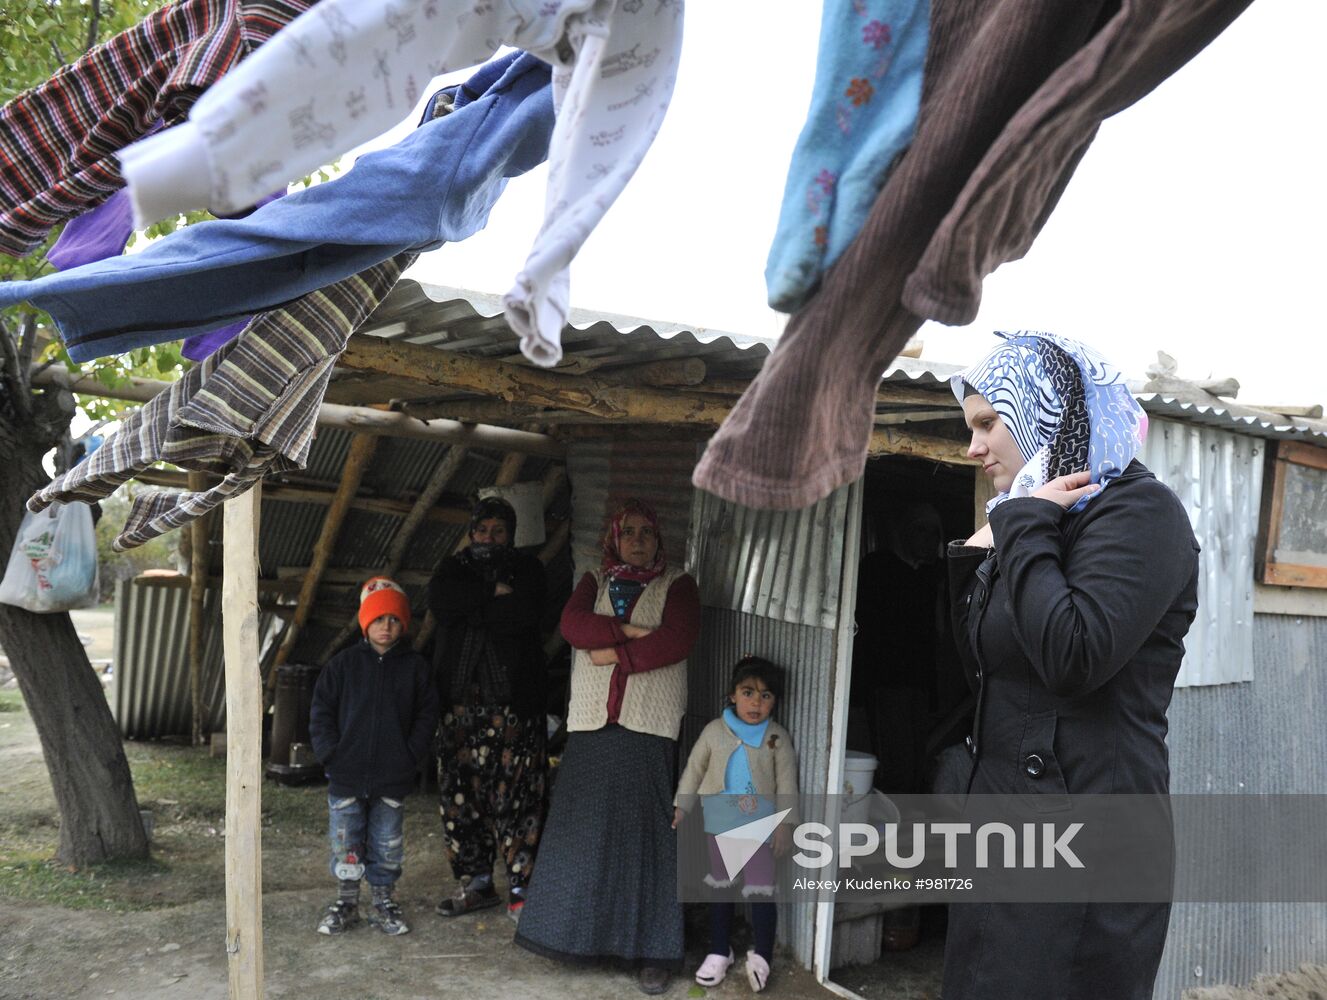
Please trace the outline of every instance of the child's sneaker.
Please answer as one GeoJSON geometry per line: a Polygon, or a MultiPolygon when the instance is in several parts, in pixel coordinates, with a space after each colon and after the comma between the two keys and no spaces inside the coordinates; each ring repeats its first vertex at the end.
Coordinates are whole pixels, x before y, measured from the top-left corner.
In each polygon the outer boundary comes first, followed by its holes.
{"type": "Polygon", "coordinates": [[[409,927],[403,917],[403,912],[395,900],[389,896],[374,899],[368,914],[369,923],[385,934],[394,936],[409,933],[409,927]]]}
{"type": "Polygon", "coordinates": [[[339,900],[328,906],[317,928],[318,933],[326,935],[337,935],[352,929],[360,923],[360,917],[357,904],[343,900],[339,900]]]}
{"type": "Polygon", "coordinates": [[[767,961],[755,951],[748,951],[746,961],[746,972],[749,985],[753,992],[761,992],[767,984],[770,972],[770,967],[767,961]]]}

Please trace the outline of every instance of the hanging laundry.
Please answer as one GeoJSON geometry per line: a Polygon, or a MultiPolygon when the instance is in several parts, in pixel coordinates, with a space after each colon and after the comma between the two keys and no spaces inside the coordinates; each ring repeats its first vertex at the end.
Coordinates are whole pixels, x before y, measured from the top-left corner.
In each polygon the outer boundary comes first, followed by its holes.
{"type": "MultiPolygon", "coordinates": [[[[46,259],[59,270],[67,270],[122,254],[133,234],[132,208],[127,194],[122,189],[93,209],[72,219],[64,226],[56,242],[46,254],[46,259]]],[[[255,208],[260,207],[284,195],[284,191],[263,198],[255,208]]],[[[247,211],[236,216],[248,215],[247,211]]]]}
{"type": "Polygon", "coordinates": [[[833,264],[856,236],[880,190],[891,164],[912,139],[921,98],[929,19],[929,0],[827,0],[823,9],[820,40],[810,111],[794,150],[776,232],[765,270],[769,306],[790,313],[804,304],[815,291],[825,268],[833,264]]]}
{"type": "Polygon", "coordinates": [[[753,508],[803,508],[859,477],[864,469],[881,373],[927,317],[951,321],[975,315],[982,277],[994,266],[1025,253],[1057,202],[1102,119],[1133,104],[1202,49],[1246,8],[1251,0],[1171,0],[1122,4],[1100,0],[997,0],[977,6],[962,0],[933,0],[922,103],[914,139],[893,168],[857,238],[824,276],[819,293],[791,318],[774,351],[708,446],[692,478],[695,486],[753,508]]]}
{"type": "Polygon", "coordinates": [[[50,313],[73,360],[80,362],[227,325],[359,272],[408,249],[421,250],[464,239],[483,227],[509,176],[522,174],[545,160],[554,123],[549,65],[527,54],[514,51],[478,69],[465,86],[477,99],[458,93],[451,113],[425,122],[395,146],[363,155],[345,176],[292,193],[240,219],[197,223],[157,241],[140,253],[112,258],[35,280],[0,284],[0,306],[26,300],[50,313]]]}
{"type": "Polygon", "coordinates": [[[522,352],[541,365],[554,365],[561,357],[560,335],[570,305],[567,268],[577,251],[631,178],[660,128],[673,91],[681,43],[684,0],[508,0],[501,4],[456,0],[325,0],[278,35],[260,57],[207,92],[182,125],[124,149],[121,159],[139,223],[202,206],[226,212],[243,206],[275,183],[298,176],[375,135],[409,111],[432,76],[481,61],[503,44],[519,47],[554,65],[553,98],[559,114],[551,144],[545,221],[505,303],[508,321],[521,338],[522,352]]]}
{"type": "Polygon", "coordinates": [[[119,431],[88,457],[27,500],[34,513],[55,502],[91,502],[103,498],[158,461],[167,461],[187,469],[222,474],[222,482],[202,493],[150,491],[136,496],[125,526],[113,546],[120,552],[189,522],[251,487],[266,474],[304,468],[330,373],[351,334],[389,292],[415,255],[408,252],[279,309],[257,317],[242,334],[124,420],[119,431]]]}
{"type": "Polygon", "coordinates": [[[0,106],[0,252],[19,257],[38,247],[56,225],[99,204],[124,185],[115,154],[162,123],[171,124],[184,118],[197,98],[241,60],[311,6],[314,0],[178,0],[60,69],[51,79],[0,106]]]}

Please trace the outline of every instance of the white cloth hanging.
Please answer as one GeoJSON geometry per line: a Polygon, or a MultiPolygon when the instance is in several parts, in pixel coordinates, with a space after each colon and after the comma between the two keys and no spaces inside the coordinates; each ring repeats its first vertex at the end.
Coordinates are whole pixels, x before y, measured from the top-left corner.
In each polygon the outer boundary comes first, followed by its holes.
{"type": "Polygon", "coordinates": [[[227,214],[247,207],[275,186],[312,171],[407,116],[434,76],[480,63],[504,44],[524,49],[554,66],[554,101],[559,114],[552,139],[545,217],[525,264],[503,301],[508,321],[520,338],[522,352],[538,365],[551,366],[561,361],[561,334],[570,306],[569,263],[636,171],[659,130],[673,93],[681,47],[685,0],[322,0],[204,94],[184,123],[123,149],[120,158],[138,226],[200,206],[227,214]]]}

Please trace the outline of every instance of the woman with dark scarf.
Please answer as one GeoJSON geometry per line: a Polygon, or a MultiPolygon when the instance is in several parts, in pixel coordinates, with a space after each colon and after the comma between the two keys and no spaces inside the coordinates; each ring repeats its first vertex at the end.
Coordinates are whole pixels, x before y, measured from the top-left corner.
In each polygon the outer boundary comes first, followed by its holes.
{"type": "MultiPolygon", "coordinates": [[[[968,455],[980,462],[999,494],[987,505],[989,522],[965,542],[949,545],[948,564],[956,640],[978,692],[968,792],[1036,797],[1091,793],[1166,796],[1169,786],[1166,713],[1197,604],[1198,548],[1187,514],[1175,495],[1134,458],[1146,432],[1146,418],[1116,369],[1085,346],[1050,334],[1010,334],[990,355],[951,381],[973,435],[968,455]]],[[[1150,1000],[1167,932],[1169,903],[951,904],[945,952],[944,1000],[1150,1000]]]]}
{"type": "Polygon", "coordinates": [[[442,715],[436,746],[441,817],[449,862],[461,889],[436,907],[439,914],[450,918],[501,903],[493,883],[493,863],[500,853],[508,872],[508,915],[519,917],[539,841],[545,789],[546,667],[539,631],[546,595],[545,571],[539,559],[515,549],[516,512],[506,501],[496,497],[480,500],[472,512],[468,548],[441,562],[429,584],[429,602],[439,628],[434,664],[442,715]]]}
{"type": "Polygon", "coordinates": [[[541,863],[516,935],[516,943],[536,953],[568,962],[614,961],[636,967],[642,992],[663,993],[684,958],[682,911],[676,891],[676,839],[671,827],[676,745],[687,697],[687,657],[699,633],[700,605],[695,580],[667,561],[656,515],[644,501],[627,500],[609,520],[602,539],[603,566],[582,578],[562,614],[561,631],[574,650],[567,746],[560,765],[541,848],[541,863]]]}

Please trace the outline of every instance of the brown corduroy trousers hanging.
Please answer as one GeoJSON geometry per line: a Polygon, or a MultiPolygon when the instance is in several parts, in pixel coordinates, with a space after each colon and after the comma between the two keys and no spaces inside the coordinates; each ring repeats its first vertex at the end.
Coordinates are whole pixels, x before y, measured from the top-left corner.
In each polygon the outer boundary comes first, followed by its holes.
{"type": "Polygon", "coordinates": [[[857,239],[828,271],[817,295],[792,317],[774,352],[711,442],[693,476],[696,486],[749,507],[789,509],[810,505],[863,472],[880,375],[926,318],[959,325],[976,317],[983,277],[1000,264],[1024,255],[1061,195],[1103,119],[1133,104],[1210,43],[1252,0],[932,0],[930,42],[915,140],[893,167],[857,239]]]}

